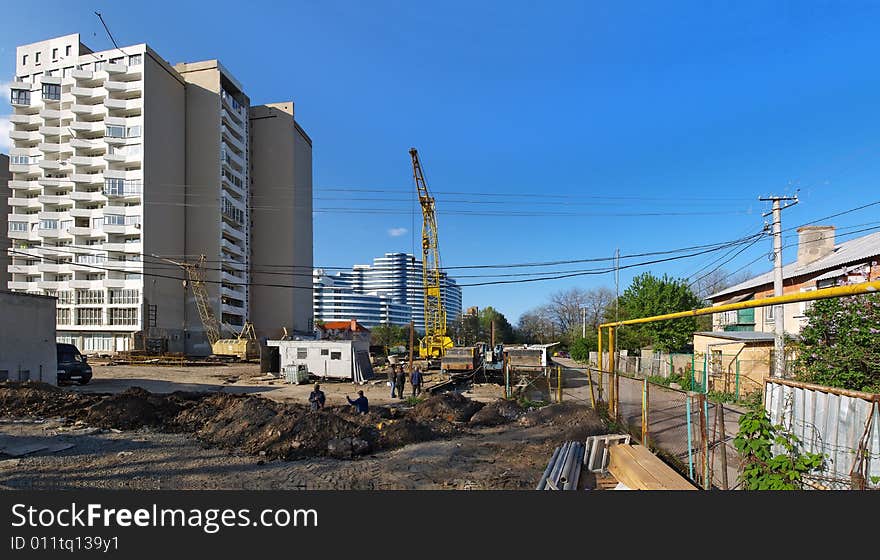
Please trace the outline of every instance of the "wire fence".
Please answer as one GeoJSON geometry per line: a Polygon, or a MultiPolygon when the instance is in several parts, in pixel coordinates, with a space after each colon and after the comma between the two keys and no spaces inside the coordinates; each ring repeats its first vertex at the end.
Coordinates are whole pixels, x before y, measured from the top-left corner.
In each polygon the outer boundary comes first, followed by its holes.
{"type": "MultiPolygon", "coordinates": [[[[568,368],[561,368],[549,376],[549,391],[553,401],[576,401],[597,408],[607,408],[609,403],[617,403],[616,417],[621,430],[625,431],[663,457],[683,475],[700,488],[732,489],[737,487],[741,465],[740,457],[733,444],[739,421],[745,410],[739,406],[708,401],[704,393],[674,389],[642,377],[624,374],[613,376],[593,368],[568,368]]],[[[613,406],[609,412],[614,416],[613,406]]]]}

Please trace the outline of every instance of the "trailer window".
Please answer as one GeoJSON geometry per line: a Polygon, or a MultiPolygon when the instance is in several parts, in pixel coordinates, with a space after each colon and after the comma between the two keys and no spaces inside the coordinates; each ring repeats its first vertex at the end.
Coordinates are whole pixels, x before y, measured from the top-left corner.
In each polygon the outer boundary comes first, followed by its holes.
{"type": "Polygon", "coordinates": [[[340,352],[335,351],[330,353],[330,359],[333,360],[341,360],[342,358],[342,353],[340,352]]]}
{"type": "Polygon", "coordinates": [[[320,351],[320,355],[323,356],[325,356],[329,355],[329,350],[327,349],[321,349],[320,351]]]}
{"type": "Polygon", "coordinates": [[[297,348],[297,359],[306,359],[308,355],[308,349],[306,348],[297,348]]]}

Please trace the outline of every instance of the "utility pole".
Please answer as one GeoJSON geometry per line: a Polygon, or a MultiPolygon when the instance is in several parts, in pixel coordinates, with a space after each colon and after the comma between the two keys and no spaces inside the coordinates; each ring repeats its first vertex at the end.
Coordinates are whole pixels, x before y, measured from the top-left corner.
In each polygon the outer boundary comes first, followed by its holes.
{"type": "Polygon", "coordinates": [[[582,315],[582,338],[586,338],[586,307],[581,307],[582,315]]]}
{"type": "MultiPolygon", "coordinates": [[[[783,268],[781,214],[782,210],[786,209],[798,203],[797,194],[793,197],[781,196],[759,197],[759,201],[769,201],[773,203],[772,212],[762,214],[765,217],[772,214],[773,218],[772,228],[773,240],[774,272],[774,296],[783,296],[783,268]],[[782,201],[790,203],[784,206],[780,205],[782,201]]],[[[784,309],[784,305],[773,305],[774,327],[775,333],[773,377],[785,377],[784,309]]]]}
{"type": "Polygon", "coordinates": [[[410,375],[413,371],[414,349],[414,321],[411,320],[409,327],[409,351],[408,368],[410,375]]]}

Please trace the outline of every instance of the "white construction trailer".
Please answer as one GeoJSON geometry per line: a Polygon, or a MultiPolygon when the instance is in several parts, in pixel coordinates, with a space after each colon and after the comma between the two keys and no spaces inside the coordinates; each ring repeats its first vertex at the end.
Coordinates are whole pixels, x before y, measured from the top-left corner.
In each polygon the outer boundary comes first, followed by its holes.
{"type": "Polygon", "coordinates": [[[348,380],[358,383],[365,382],[374,376],[369,356],[368,345],[365,349],[358,341],[346,340],[268,340],[266,346],[279,348],[280,366],[282,372],[291,369],[295,371],[298,366],[304,365],[311,375],[324,379],[333,379],[348,380]]]}
{"type": "Polygon", "coordinates": [[[0,291],[0,372],[0,381],[39,381],[57,385],[56,314],[56,298],[18,292],[0,291]]]}

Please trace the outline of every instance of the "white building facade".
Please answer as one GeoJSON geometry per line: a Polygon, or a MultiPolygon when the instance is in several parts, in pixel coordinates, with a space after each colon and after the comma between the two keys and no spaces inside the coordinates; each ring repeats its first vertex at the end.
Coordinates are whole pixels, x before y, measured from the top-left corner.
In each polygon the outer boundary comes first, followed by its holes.
{"type": "MultiPolygon", "coordinates": [[[[424,332],[425,326],[424,319],[423,278],[422,263],[412,255],[404,253],[387,253],[382,257],[375,258],[372,265],[356,265],[350,270],[336,272],[332,276],[319,269],[315,274],[315,319],[324,321],[354,319],[368,327],[386,323],[406,326],[412,320],[417,331],[424,332]]],[[[447,324],[451,326],[460,317],[462,309],[461,287],[443,272],[441,278],[441,291],[447,316],[447,324]]]]}

